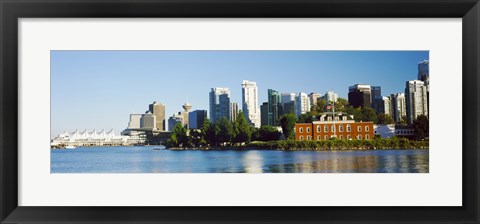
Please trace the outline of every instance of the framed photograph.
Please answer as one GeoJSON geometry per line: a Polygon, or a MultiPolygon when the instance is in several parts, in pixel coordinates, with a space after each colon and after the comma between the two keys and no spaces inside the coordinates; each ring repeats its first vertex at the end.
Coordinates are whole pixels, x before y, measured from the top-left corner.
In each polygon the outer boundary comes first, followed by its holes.
{"type": "Polygon", "coordinates": [[[194,223],[201,222],[234,223],[368,223],[372,222],[393,223],[479,223],[479,203],[478,102],[480,4],[475,0],[455,2],[438,0],[396,1],[233,1],[97,1],[81,0],[47,1],[1,1],[1,50],[0,177],[0,223],[194,223]]]}

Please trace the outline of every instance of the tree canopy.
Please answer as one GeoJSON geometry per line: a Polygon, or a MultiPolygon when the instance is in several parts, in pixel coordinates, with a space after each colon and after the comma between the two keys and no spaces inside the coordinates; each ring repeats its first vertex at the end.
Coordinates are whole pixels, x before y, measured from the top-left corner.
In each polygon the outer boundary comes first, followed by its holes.
{"type": "Polygon", "coordinates": [[[218,125],[219,132],[217,134],[217,139],[219,143],[229,143],[232,141],[233,137],[233,128],[232,124],[226,117],[222,117],[219,122],[218,125]]]}
{"type": "Polygon", "coordinates": [[[188,140],[187,131],[186,129],[181,122],[180,122],[175,125],[175,126],[172,134],[167,142],[167,146],[172,147],[182,146],[184,147],[188,146],[188,140]]]}
{"type": "Polygon", "coordinates": [[[251,138],[251,131],[246,119],[242,111],[240,111],[237,115],[237,117],[234,123],[233,128],[234,137],[233,142],[238,143],[246,142],[250,142],[251,138]]]}
{"type": "Polygon", "coordinates": [[[419,115],[413,122],[413,126],[416,138],[418,139],[416,140],[423,140],[429,137],[429,120],[427,116],[423,115],[419,115]]]}
{"type": "Polygon", "coordinates": [[[304,114],[301,114],[298,119],[298,123],[311,123],[314,119],[314,114],[312,112],[308,112],[304,114]]]}
{"type": "Polygon", "coordinates": [[[279,140],[281,134],[277,129],[277,128],[270,126],[263,126],[258,129],[258,139],[255,140],[264,141],[274,141],[279,140]]]}
{"type": "Polygon", "coordinates": [[[282,115],[280,119],[280,123],[282,128],[283,134],[284,134],[286,139],[293,139],[294,137],[294,130],[295,126],[296,118],[295,114],[291,113],[287,113],[289,114],[282,115]]]}

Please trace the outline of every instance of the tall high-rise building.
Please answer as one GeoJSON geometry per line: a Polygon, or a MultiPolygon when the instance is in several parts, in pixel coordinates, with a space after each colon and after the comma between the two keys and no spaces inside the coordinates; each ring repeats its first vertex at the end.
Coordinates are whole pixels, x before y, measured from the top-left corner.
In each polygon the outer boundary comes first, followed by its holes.
{"type": "Polygon", "coordinates": [[[268,89],[268,125],[273,126],[278,126],[279,122],[279,118],[281,115],[282,110],[281,105],[281,95],[278,91],[270,89],[268,89]]]}
{"type": "Polygon", "coordinates": [[[373,100],[378,99],[382,99],[381,88],[381,86],[371,86],[371,99],[373,103],[373,100]]]}
{"type": "Polygon", "coordinates": [[[142,129],[155,130],[156,128],[157,123],[156,120],[156,116],[149,111],[146,111],[146,113],[142,115],[141,120],[140,118],[141,123],[141,127],[142,129]]]}
{"type": "Polygon", "coordinates": [[[424,60],[418,63],[418,80],[422,80],[427,88],[427,109],[429,109],[429,60],[424,60]]]}
{"type": "Polygon", "coordinates": [[[238,114],[238,104],[234,102],[230,104],[230,120],[231,122],[235,122],[238,114]]]}
{"type": "Polygon", "coordinates": [[[207,111],[205,110],[194,110],[196,111],[189,112],[189,117],[188,115],[189,122],[188,122],[190,130],[191,129],[201,129],[205,120],[205,119],[207,116],[207,111]]]}
{"type": "Polygon", "coordinates": [[[348,99],[350,105],[355,108],[360,107],[371,107],[371,89],[370,85],[360,84],[355,84],[354,86],[350,86],[349,88],[348,99]]]}
{"type": "Polygon", "coordinates": [[[243,80],[242,85],[242,109],[245,116],[247,120],[247,122],[255,127],[260,127],[260,111],[258,99],[258,89],[256,83],[256,82],[249,81],[247,80],[243,80]]]}
{"type": "Polygon", "coordinates": [[[424,82],[419,80],[412,80],[406,82],[405,94],[406,98],[407,114],[407,120],[409,123],[413,123],[413,120],[415,119],[420,115],[424,115],[428,116],[427,88],[424,82]]]}
{"type": "Polygon", "coordinates": [[[294,102],[296,98],[296,93],[282,93],[281,96],[281,103],[285,103],[294,102]]]}
{"type": "Polygon", "coordinates": [[[211,88],[211,91],[209,95],[210,107],[210,118],[211,122],[215,122],[219,121],[222,117],[224,117],[230,120],[230,90],[227,88],[222,88],[218,87],[216,88],[211,88]]]}
{"type": "Polygon", "coordinates": [[[289,101],[291,102],[282,103],[282,115],[285,114],[291,113],[295,113],[296,109],[295,108],[295,101],[289,101]]]}
{"type": "Polygon", "coordinates": [[[269,115],[268,110],[269,110],[269,106],[268,102],[264,102],[260,107],[261,113],[261,126],[265,126],[268,125],[269,120],[269,116],[267,115],[269,115]]]}
{"type": "Polygon", "coordinates": [[[381,102],[382,104],[383,97],[381,94],[381,87],[379,86],[371,86],[371,105],[372,107],[378,114],[381,109],[380,106],[381,102]]]}
{"type": "Polygon", "coordinates": [[[327,91],[323,98],[325,99],[327,103],[330,102],[337,102],[338,96],[338,94],[333,91],[327,91]]]}
{"type": "Polygon", "coordinates": [[[377,104],[377,113],[383,113],[383,114],[391,116],[393,119],[392,114],[392,107],[391,98],[389,97],[381,97],[383,98],[379,99],[376,100],[377,104]]]}
{"type": "Polygon", "coordinates": [[[308,96],[310,100],[310,105],[313,106],[317,105],[317,102],[322,95],[319,93],[313,93],[313,92],[308,95],[308,96]]]}
{"type": "Polygon", "coordinates": [[[155,101],[153,103],[149,105],[149,111],[155,116],[156,120],[156,125],[157,130],[164,131],[166,130],[165,111],[165,105],[162,104],[155,101]]]}
{"type": "Polygon", "coordinates": [[[429,84],[429,60],[425,60],[418,63],[418,80],[423,81],[426,86],[430,85],[429,84]]]}
{"type": "Polygon", "coordinates": [[[130,119],[128,125],[128,129],[140,129],[141,127],[141,117],[144,115],[142,114],[130,114],[130,119]]]}
{"type": "Polygon", "coordinates": [[[391,102],[391,106],[392,110],[391,111],[392,117],[395,122],[400,122],[403,116],[406,116],[406,105],[405,94],[403,93],[397,93],[395,94],[391,94],[390,98],[391,102]]]}
{"type": "Polygon", "coordinates": [[[307,94],[306,93],[300,92],[299,94],[298,92],[295,102],[295,106],[296,108],[295,113],[297,117],[310,111],[311,107],[310,102],[310,100],[307,94]]]}

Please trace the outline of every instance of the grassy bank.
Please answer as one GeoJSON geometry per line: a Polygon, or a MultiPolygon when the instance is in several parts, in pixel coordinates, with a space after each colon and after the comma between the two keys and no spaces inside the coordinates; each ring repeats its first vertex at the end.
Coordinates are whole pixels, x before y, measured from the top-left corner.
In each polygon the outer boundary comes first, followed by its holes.
{"type": "Polygon", "coordinates": [[[394,149],[429,149],[428,141],[415,141],[402,138],[389,138],[387,139],[361,140],[335,140],[313,141],[299,141],[289,140],[269,141],[265,142],[259,141],[252,142],[241,146],[231,146],[233,145],[223,146],[197,147],[188,148],[177,147],[167,148],[170,150],[223,150],[227,149],[231,150],[254,149],[277,150],[288,150],[295,151],[306,150],[310,151],[333,150],[371,150],[394,149]]]}

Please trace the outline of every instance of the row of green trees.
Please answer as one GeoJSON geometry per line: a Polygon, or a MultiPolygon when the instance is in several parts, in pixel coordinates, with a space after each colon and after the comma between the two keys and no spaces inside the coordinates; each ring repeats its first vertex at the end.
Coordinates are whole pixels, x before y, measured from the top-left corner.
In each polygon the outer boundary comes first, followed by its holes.
{"type": "Polygon", "coordinates": [[[167,142],[167,147],[197,147],[206,146],[229,145],[248,143],[252,141],[270,141],[279,140],[281,133],[276,128],[269,126],[263,126],[258,129],[249,125],[243,113],[240,111],[237,116],[237,119],[233,123],[223,116],[217,123],[210,122],[209,118],[205,118],[204,122],[200,130],[191,130],[189,133],[186,128],[180,123],[176,125],[171,136],[167,142]]]}
{"type": "Polygon", "coordinates": [[[261,149],[272,149],[295,150],[350,150],[354,149],[359,150],[384,149],[428,149],[429,147],[428,141],[417,141],[404,138],[398,138],[395,137],[391,138],[376,138],[372,140],[344,140],[334,139],[326,141],[297,141],[291,140],[263,142],[252,142],[247,146],[261,149]]]}

